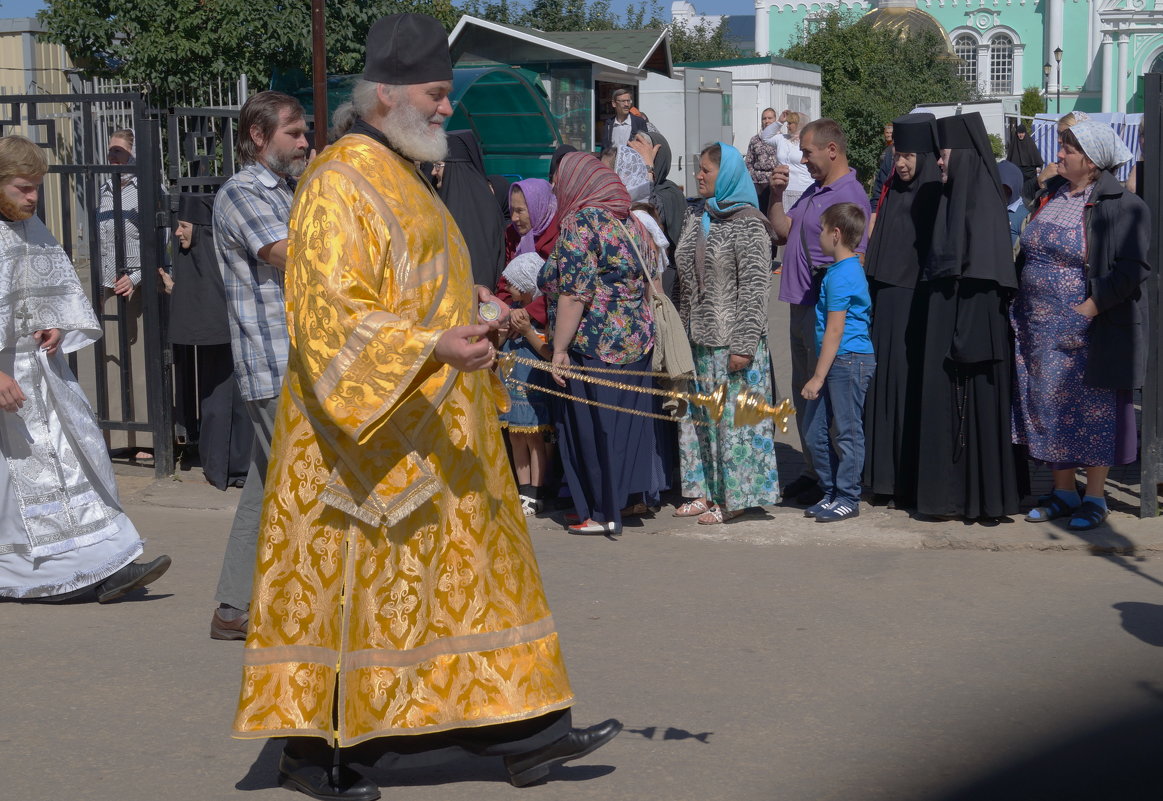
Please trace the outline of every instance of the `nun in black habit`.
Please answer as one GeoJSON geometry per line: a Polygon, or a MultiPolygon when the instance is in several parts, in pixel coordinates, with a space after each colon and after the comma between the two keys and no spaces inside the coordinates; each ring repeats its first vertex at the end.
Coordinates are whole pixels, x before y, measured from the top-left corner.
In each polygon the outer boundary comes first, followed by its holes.
{"type": "Polygon", "coordinates": [[[920,452],[917,485],[917,511],[923,514],[941,518],[993,519],[1018,512],[1019,490],[1010,426],[1012,351],[1006,308],[1018,285],[1012,254],[1003,189],[981,116],[975,113],[938,120],[944,181],[929,258],[919,287],[927,306],[922,373],[922,400],[919,423],[920,452]]]}
{"type": "Polygon", "coordinates": [[[176,422],[191,441],[196,439],[203,472],[208,482],[223,491],[228,486],[242,486],[250,466],[254,429],[235,379],[224,284],[213,241],[212,214],[213,194],[183,194],[177,216],[180,228],[173,240],[173,290],[170,296],[169,338],[174,350],[176,422]]]}
{"type": "Polygon", "coordinates": [[[1007,147],[1007,160],[1017,165],[1026,181],[1036,177],[1043,165],[1043,160],[1035,142],[1023,124],[1018,124],[1014,129],[1007,147]]]}
{"type": "Polygon", "coordinates": [[[469,249],[474,283],[494,291],[504,266],[504,231],[507,221],[502,218],[499,204],[489,185],[484,168],[483,155],[479,144],[471,130],[449,131],[447,136],[448,150],[437,192],[457,223],[469,249]]]}
{"type": "Polygon", "coordinates": [[[864,480],[875,496],[874,502],[893,500],[899,508],[914,505],[920,445],[917,422],[920,410],[921,370],[925,332],[925,306],[916,291],[924,265],[928,262],[933,228],[942,191],[936,123],[932,113],[908,114],[894,120],[894,169],[877,205],[877,218],[865,260],[873,309],[871,336],[878,364],[865,407],[866,462],[864,480]]]}

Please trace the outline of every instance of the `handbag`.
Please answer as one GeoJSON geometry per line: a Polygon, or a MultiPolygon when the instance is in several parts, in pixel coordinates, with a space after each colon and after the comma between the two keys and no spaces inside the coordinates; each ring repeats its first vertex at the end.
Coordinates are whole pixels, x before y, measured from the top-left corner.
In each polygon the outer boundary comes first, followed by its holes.
{"type": "Polygon", "coordinates": [[[694,377],[695,367],[690,342],[680,316],[672,301],[663,293],[656,293],[646,260],[642,256],[635,242],[624,225],[619,221],[624,235],[641,264],[646,284],[646,292],[654,316],[654,345],[652,359],[652,370],[664,373],[672,378],[694,377]]]}

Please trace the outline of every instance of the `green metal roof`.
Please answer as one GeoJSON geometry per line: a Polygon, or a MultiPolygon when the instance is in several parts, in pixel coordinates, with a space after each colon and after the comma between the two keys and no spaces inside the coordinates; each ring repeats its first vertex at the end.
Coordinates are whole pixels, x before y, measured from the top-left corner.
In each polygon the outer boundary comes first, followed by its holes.
{"type": "Polygon", "coordinates": [[[821,72],[820,66],[813,64],[791,60],[775,56],[743,58],[713,61],[689,62],[680,62],[673,66],[677,66],[710,69],[738,66],[772,64],[815,72],[821,72]]]}
{"type": "Polygon", "coordinates": [[[533,60],[528,47],[512,46],[513,39],[523,42],[544,53],[559,53],[569,59],[588,60],[621,69],[654,71],[668,76],[672,73],[669,34],[666,29],[614,30],[596,31],[543,31],[529,27],[492,22],[465,15],[459,20],[450,37],[450,47],[456,64],[464,54],[470,54],[486,61],[494,60],[500,63],[529,62],[533,60]]]}
{"type": "Polygon", "coordinates": [[[528,30],[532,33],[544,39],[591,53],[618,62],[637,66],[649,56],[662,35],[662,30],[647,29],[633,30],[583,31],[575,32],[547,32],[528,30]]]}

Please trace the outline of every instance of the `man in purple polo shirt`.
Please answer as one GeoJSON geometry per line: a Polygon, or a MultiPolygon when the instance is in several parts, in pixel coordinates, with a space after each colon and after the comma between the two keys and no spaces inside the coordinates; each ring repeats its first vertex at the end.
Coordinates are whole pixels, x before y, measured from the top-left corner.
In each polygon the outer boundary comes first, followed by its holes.
{"type": "MultiPolygon", "coordinates": [[[[802,160],[814,182],[790,209],[783,208],[783,195],[788,183],[787,165],[777,166],[770,179],[769,219],[778,237],[785,247],[779,299],[790,304],[790,348],[792,363],[791,397],[795,406],[797,427],[805,462],[804,473],[783,489],[783,497],[804,505],[814,504],[822,498],[818,477],[805,442],[802,389],[815,370],[815,310],[820,274],[831,261],[820,249],[821,215],[831,205],[847,202],[857,204],[868,218],[871,212],[867,193],[848,164],[845,134],[834,120],[824,118],[809,123],[800,132],[802,160]]],[[[857,252],[862,256],[868,246],[865,232],[857,252]]]]}

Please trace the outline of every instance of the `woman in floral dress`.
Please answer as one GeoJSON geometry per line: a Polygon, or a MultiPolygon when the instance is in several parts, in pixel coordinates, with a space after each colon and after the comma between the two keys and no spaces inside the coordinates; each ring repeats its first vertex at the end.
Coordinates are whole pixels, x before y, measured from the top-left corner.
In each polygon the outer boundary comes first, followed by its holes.
{"type": "Polygon", "coordinates": [[[621,509],[642,500],[654,506],[662,484],[657,465],[654,420],[635,412],[654,413],[655,397],[635,389],[653,387],[650,371],[653,342],[653,319],[647,294],[646,266],[642,260],[648,237],[631,213],[630,196],[617,174],[591,155],[578,152],[563,155],[555,177],[554,190],[558,200],[560,236],[541,273],[538,285],[546,297],[553,365],[561,368],[582,367],[604,370],[594,376],[617,386],[608,386],[555,374],[556,385],[579,400],[558,402],[554,416],[564,471],[579,521],[568,529],[577,534],[619,534],[622,526],[621,509]]]}
{"type": "Polygon", "coordinates": [[[1108,124],[1082,121],[1060,135],[1058,162],[1059,178],[1049,181],[1021,238],[1021,288],[1010,314],[1014,331],[1017,387],[1013,404],[1013,441],[1027,446],[1030,456],[1052,467],[1055,488],[1026,517],[1034,522],[1069,516],[1071,530],[1089,530],[1102,523],[1108,513],[1103,487],[1111,465],[1133,462],[1137,453],[1132,391],[1141,384],[1144,370],[1143,298],[1139,287],[1148,274],[1146,254],[1150,233],[1147,210],[1142,201],[1123,188],[1109,171],[1131,157],[1108,124]],[[1085,497],[1080,497],[1074,480],[1080,466],[1086,473],[1085,497]]]}
{"type": "Polygon", "coordinates": [[[756,194],[740,153],[730,146],[719,142],[703,151],[696,176],[700,195],[706,199],[705,212],[689,216],[675,253],[681,288],[679,309],[691,339],[699,392],[709,392],[724,381],[727,386],[727,406],[721,421],[713,425],[704,409],[693,407],[690,418],[680,422],[682,492],[689,500],[676,509],[675,516],[697,516],[700,524],[722,523],[742,514],[746,508],[775,504],[779,499],[778,475],[774,445],[774,424],[769,419],[752,426],[734,426],[733,401],[742,390],[755,392],[771,403],[772,391],[766,335],[769,283],[770,228],[765,216],[758,211],[756,194]]]}

